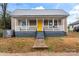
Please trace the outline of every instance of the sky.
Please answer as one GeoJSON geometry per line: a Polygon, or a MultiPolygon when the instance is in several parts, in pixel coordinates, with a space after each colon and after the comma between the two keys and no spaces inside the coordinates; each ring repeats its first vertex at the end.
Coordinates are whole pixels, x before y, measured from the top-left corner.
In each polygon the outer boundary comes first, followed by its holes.
{"type": "Polygon", "coordinates": [[[7,7],[8,10],[12,12],[16,9],[62,9],[69,13],[69,15],[67,19],[67,23],[69,24],[78,20],[79,16],[79,4],[77,3],[9,3],[7,7]]]}

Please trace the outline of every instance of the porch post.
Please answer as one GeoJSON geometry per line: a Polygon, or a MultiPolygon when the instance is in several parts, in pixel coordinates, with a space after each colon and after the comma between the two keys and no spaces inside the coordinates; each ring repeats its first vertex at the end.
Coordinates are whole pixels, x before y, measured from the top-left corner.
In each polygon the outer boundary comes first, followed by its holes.
{"type": "MultiPolygon", "coordinates": [[[[54,17],[52,21],[53,21],[53,27],[54,25],[54,17]]],[[[52,30],[54,31],[54,27],[52,30]]]]}
{"type": "Polygon", "coordinates": [[[49,27],[49,18],[47,19],[48,21],[48,29],[49,27]]]}
{"type": "Polygon", "coordinates": [[[27,23],[28,25],[27,19],[26,17],[26,32],[28,28],[27,23]]]}
{"type": "Polygon", "coordinates": [[[38,29],[38,19],[36,18],[35,17],[36,21],[36,32],[38,29]]]}
{"type": "Polygon", "coordinates": [[[44,31],[44,17],[43,20],[43,24],[42,22],[43,28],[44,31]]]}
{"type": "Polygon", "coordinates": [[[16,18],[15,20],[15,24],[14,22],[15,28],[15,32],[16,30],[16,18]]]}

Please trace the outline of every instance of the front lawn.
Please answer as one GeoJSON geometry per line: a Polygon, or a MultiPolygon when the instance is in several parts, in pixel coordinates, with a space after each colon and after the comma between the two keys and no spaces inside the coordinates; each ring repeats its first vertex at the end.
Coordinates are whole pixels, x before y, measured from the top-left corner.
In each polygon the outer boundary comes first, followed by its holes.
{"type": "Polygon", "coordinates": [[[68,32],[67,36],[63,36],[65,37],[74,38],[79,38],[79,32],[68,32]]]}
{"type": "MultiPolygon", "coordinates": [[[[34,51],[37,52],[37,50],[35,51],[36,50],[33,51],[32,47],[35,41],[35,39],[33,38],[7,38],[3,39],[5,38],[0,38],[0,52],[2,52],[6,53],[4,52],[9,53],[21,53],[34,52],[34,51]]],[[[44,50],[41,50],[41,52],[79,52],[79,39],[77,38],[69,38],[55,37],[49,37],[45,39],[46,44],[48,45],[48,49],[44,50]]],[[[40,51],[39,49],[38,51],[40,51]]]]}
{"type": "Polygon", "coordinates": [[[79,52],[79,42],[76,41],[79,41],[79,40],[76,40],[79,38],[64,38],[60,37],[62,38],[58,37],[59,38],[55,37],[49,37],[45,40],[47,45],[49,46],[48,51],[51,52],[79,52]]]}
{"type": "Polygon", "coordinates": [[[34,38],[0,38],[0,52],[15,53],[19,53],[30,52],[33,51],[31,49],[33,45],[34,41],[34,38]]]}
{"type": "Polygon", "coordinates": [[[69,33],[68,36],[58,37],[47,37],[45,38],[45,42],[48,47],[48,49],[44,50],[35,50],[31,47],[34,45],[35,40],[36,39],[32,37],[28,38],[30,37],[26,38],[20,38],[22,37],[18,38],[20,37],[15,38],[17,37],[11,38],[0,38],[0,52],[9,53],[21,53],[34,52],[40,51],[43,52],[79,52],[79,34],[78,36],[79,33],[77,33],[71,32],[73,33],[69,33]]]}

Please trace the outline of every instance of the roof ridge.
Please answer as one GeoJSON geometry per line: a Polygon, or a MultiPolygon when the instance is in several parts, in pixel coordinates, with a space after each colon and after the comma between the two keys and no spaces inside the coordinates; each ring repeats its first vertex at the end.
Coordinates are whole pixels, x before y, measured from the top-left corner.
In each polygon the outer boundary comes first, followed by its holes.
{"type": "Polygon", "coordinates": [[[14,9],[17,10],[64,10],[62,9],[14,9]]]}

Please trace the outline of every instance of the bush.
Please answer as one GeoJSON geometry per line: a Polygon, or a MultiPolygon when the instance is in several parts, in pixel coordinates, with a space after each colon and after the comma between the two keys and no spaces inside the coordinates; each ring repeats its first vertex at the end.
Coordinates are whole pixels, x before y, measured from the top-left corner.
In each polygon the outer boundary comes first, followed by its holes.
{"type": "Polygon", "coordinates": [[[0,37],[4,36],[3,35],[3,30],[0,30],[0,37]]]}

